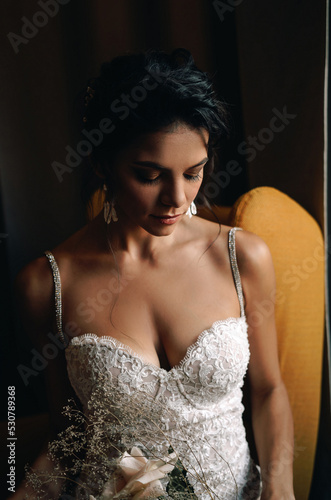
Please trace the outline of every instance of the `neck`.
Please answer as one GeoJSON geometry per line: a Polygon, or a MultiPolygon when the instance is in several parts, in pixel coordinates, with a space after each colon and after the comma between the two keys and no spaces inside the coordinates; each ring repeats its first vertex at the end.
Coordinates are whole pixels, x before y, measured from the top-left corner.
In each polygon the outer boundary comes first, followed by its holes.
{"type": "Polygon", "coordinates": [[[112,221],[108,225],[104,220],[103,209],[91,223],[95,226],[98,236],[104,241],[108,253],[109,249],[107,243],[107,238],[110,243],[113,250],[119,257],[122,253],[123,258],[128,258],[133,261],[155,261],[160,252],[169,249],[176,241],[178,237],[177,232],[173,231],[170,235],[164,236],[155,236],[149,233],[144,229],[128,220],[125,214],[121,212],[118,213],[119,222],[112,221]]]}

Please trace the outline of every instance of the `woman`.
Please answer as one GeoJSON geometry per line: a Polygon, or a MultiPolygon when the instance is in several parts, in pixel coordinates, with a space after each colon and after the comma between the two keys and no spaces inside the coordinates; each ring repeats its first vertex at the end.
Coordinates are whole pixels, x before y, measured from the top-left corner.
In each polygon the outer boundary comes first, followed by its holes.
{"type": "MultiPolygon", "coordinates": [[[[85,415],[97,414],[96,407],[104,400],[111,406],[116,422],[126,421],[129,404],[140,414],[134,436],[121,436],[115,444],[120,453],[130,453],[130,444],[150,460],[174,453],[186,471],[185,481],[198,498],[293,500],[292,469],[288,459],[284,461],[284,448],[292,447],[293,435],[291,411],[279,370],[274,316],[270,314],[257,323],[253,318],[257,305],[272,296],[275,289],[275,277],[270,253],[265,243],[254,234],[205,220],[196,216],[195,200],[205,202],[203,189],[213,168],[214,157],[227,131],[226,111],[216,97],[208,76],[197,68],[189,52],[180,48],[170,55],[157,51],[119,57],[103,65],[99,77],[89,82],[85,96],[82,120],[84,141],[78,146],[88,152],[86,197],[102,185],[106,195],[104,210],[78,232],[49,252],[27,265],[17,277],[16,286],[23,319],[29,335],[40,351],[45,344],[47,332],[55,327],[65,348],[48,364],[46,378],[53,425],[56,432],[69,425],[61,413],[70,396],[78,397],[85,415]],[[260,468],[251,460],[242,420],[241,388],[247,367],[251,394],[253,428],[260,468]],[[55,287],[56,313],[54,318],[54,281],[55,287]]],[[[86,482],[92,458],[87,451],[82,476],[86,482]]],[[[83,487],[76,495],[85,499],[83,487]]],[[[94,494],[102,495],[102,488],[94,494]]]]}

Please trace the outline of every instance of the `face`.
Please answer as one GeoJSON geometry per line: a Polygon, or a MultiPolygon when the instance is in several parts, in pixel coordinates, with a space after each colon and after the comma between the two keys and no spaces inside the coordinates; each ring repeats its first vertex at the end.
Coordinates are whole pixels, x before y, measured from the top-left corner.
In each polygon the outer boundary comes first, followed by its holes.
{"type": "Polygon", "coordinates": [[[170,234],[183,218],[191,203],[195,198],[202,183],[204,166],[207,161],[208,135],[207,130],[191,129],[184,125],[180,125],[176,128],[157,132],[146,135],[118,156],[115,166],[117,190],[115,200],[115,207],[122,221],[142,228],[151,234],[160,236],[170,234]]]}

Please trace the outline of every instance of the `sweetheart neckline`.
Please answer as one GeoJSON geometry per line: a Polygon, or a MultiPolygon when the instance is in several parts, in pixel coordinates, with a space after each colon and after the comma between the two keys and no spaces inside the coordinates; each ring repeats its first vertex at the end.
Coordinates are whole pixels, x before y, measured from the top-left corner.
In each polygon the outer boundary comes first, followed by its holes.
{"type": "Polygon", "coordinates": [[[93,333],[85,333],[81,335],[73,337],[70,341],[66,349],[66,350],[71,347],[86,345],[90,345],[92,344],[73,343],[74,339],[88,338],[92,338],[98,341],[110,339],[108,340],[112,341],[118,347],[125,351],[133,358],[139,359],[143,364],[150,366],[157,370],[167,372],[165,373],[170,373],[175,370],[180,368],[185,363],[191,352],[194,348],[201,340],[206,334],[211,332],[217,324],[221,324],[233,321],[234,320],[239,322],[243,320],[247,327],[246,315],[243,315],[239,317],[230,317],[223,319],[214,321],[211,326],[205,329],[200,333],[195,341],[187,347],[185,354],[181,361],[177,364],[173,366],[168,370],[148,361],[142,356],[135,352],[132,348],[121,342],[117,339],[109,335],[98,336],[97,334],[93,333]]]}

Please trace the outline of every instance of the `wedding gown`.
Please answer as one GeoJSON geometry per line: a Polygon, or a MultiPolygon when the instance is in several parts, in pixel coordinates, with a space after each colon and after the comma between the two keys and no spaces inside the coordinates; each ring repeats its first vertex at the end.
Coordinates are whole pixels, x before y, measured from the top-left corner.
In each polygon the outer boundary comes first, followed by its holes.
{"type": "MultiPolygon", "coordinates": [[[[168,371],[147,362],[130,348],[109,336],[98,336],[94,333],[88,333],[72,338],[65,349],[69,379],[87,415],[94,409],[91,400],[107,402],[118,419],[126,419],[132,399],[131,413],[137,414],[138,407],[137,424],[139,431],[133,432],[131,439],[154,457],[162,457],[167,455],[170,447],[178,453],[181,462],[188,471],[187,478],[197,498],[203,500],[213,498],[230,500],[239,499],[258,499],[261,491],[260,469],[251,459],[242,418],[242,387],[250,356],[242,289],[235,251],[235,233],[238,228],[232,228],[229,233],[229,254],[234,281],[240,305],[241,316],[216,321],[201,333],[195,342],[188,348],[183,360],[168,371]]],[[[57,264],[52,253],[45,251],[54,275],[56,316],[58,331],[62,332],[61,283],[57,264]]],[[[123,444],[130,444],[127,435],[123,444]]]]}

